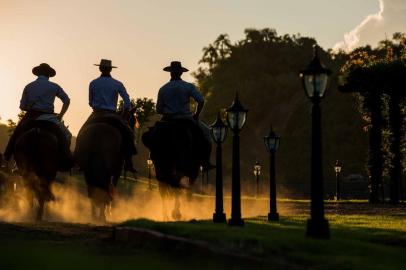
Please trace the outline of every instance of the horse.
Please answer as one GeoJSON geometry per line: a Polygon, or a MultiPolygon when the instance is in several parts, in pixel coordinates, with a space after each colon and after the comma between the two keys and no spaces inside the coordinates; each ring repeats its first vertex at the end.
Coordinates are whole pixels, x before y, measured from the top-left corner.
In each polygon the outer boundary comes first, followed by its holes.
{"type": "Polygon", "coordinates": [[[74,157],[77,163],[84,172],[85,180],[87,184],[88,192],[88,197],[90,198],[92,206],[92,214],[94,219],[100,222],[107,222],[106,213],[114,198],[115,191],[122,169],[124,162],[123,139],[119,129],[109,123],[99,122],[94,122],[87,125],[79,132],[74,153],[74,157]]]}
{"type": "Polygon", "coordinates": [[[159,121],[142,136],[142,140],[144,144],[150,151],[151,160],[153,161],[156,173],[156,177],[159,182],[159,189],[163,205],[163,218],[167,219],[165,200],[171,195],[175,197],[174,207],[172,214],[172,218],[176,220],[181,219],[179,195],[180,197],[181,180],[185,177],[189,179],[189,185],[193,185],[199,174],[200,162],[198,155],[198,151],[200,140],[195,136],[197,127],[194,123],[186,119],[180,119],[172,121],[159,121]]]}
{"type": "Polygon", "coordinates": [[[59,156],[60,146],[58,142],[58,137],[52,130],[54,124],[51,124],[45,121],[34,121],[30,127],[25,130],[16,140],[14,150],[14,158],[16,162],[19,174],[22,176],[24,184],[31,193],[32,199],[36,199],[38,202],[38,206],[36,214],[36,220],[38,221],[42,220],[44,213],[44,206],[46,202],[53,201],[55,198],[51,191],[50,187],[56,176],[59,166],[60,154],[59,156]]]}

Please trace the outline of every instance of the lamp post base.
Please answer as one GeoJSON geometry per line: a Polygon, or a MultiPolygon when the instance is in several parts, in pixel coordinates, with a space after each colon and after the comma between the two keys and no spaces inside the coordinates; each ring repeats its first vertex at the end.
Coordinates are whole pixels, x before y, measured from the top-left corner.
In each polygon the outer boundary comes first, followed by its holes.
{"type": "Polygon", "coordinates": [[[232,218],[228,220],[228,225],[231,226],[244,226],[244,220],[240,218],[238,219],[234,219],[232,218]]]}
{"type": "Polygon", "coordinates": [[[309,237],[322,239],[326,239],[330,238],[329,225],[328,220],[324,219],[318,220],[312,219],[308,219],[307,222],[307,227],[306,236],[309,237]]]}
{"type": "Polygon", "coordinates": [[[226,217],[225,213],[214,213],[213,216],[213,223],[226,223],[226,217]]]}
{"type": "Polygon", "coordinates": [[[268,221],[279,221],[279,213],[268,213],[268,221]]]}

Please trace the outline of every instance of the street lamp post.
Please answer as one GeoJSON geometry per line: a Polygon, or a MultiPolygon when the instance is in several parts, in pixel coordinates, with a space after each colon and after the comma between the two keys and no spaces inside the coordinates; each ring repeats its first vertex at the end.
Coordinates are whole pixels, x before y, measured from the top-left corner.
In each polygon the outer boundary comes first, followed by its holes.
{"type": "Polygon", "coordinates": [[[271,126],[270,132],[268,136],[264,137],[264,141],[266,148],[270,155],[270,171],[269,169],[270,177],[270,211],[268,214],[268,221],[279,221],[279,215],[277,211],[277,207],[276,184],[276,175],[275,156],[276,152],[279,148],[280,142],[280,136],[276,135],[271,126]]]}
{"type": "Polygon", "coordinates": [[[256,197],[259,197],[259,177],[261,173],[261,166],[257,160],[256,163],[255,163],[253,172],[256,179],[256,197]]]}
{"type": "Polygon", "coordinates": [[[231,211],[231,218],[228,223],[231,226],[244,226],[244,221],[241,217],[241,200],[240,177],[240,141],[239,134],[243,127],[245,123],[247,115],[248,110],[243,107],[239,100],[238,93],[236,93],[235,99],[230,107],[226,110],[227,114],[227,120],[229,128],[233,131],[233,144],[232,167],[232,188],[231,211]]]}
{"type": "Polygon", "coordinates": [[[148,181],[150,191],[152,188],[151,177],[152,179],[152,174],[151,169],[152,171],[153,162],[149,157],[147,161],[148,175],[148,181]]]}
{"type": "Polygon", "coordinates": [[[226,216],[224,212],[223,203],[223,189],[222,156],[222,144],[226,138],[227,134],[227,127],[222,120],[219,112],[216,121],[210,126],[212,138],[216,144],[216,180],[215,203],[215,212],[213,215],[213,223],[226,223],[226,216]]]}
{"type": "Polygon", "coordinates": [[[337,160],[334,166],[334,168],[336,175],[336,201],[339,201],[340,199],[340,176],[342,168],[342,163],[337,160]]]}
{"type": "Polygon", "coordinates": [[[318,47],[317,44],[314,48],[314,57],[306,69],[300,71],[300,76],[302,80],[303,87],[307,96],[312,102],[312,113],[311,166],[311,216],[307,223],[307,236],[317,238],[329,238],[329,225],[324,215],[324,210],[322,160],[322,149],[321,126],[321,115],[320,102],[324,95],[327,87],[328,77],[331,73],[331,71],[323,66],[318,57],[318,47]]]}

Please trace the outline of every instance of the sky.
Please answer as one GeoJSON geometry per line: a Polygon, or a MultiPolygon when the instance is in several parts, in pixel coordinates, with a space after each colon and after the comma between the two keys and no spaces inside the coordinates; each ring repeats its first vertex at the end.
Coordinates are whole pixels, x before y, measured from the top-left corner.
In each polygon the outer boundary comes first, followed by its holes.
{"type": "MultiPolygon", "coordinates": [[[[85,1],[71,0],[0,0],[0,113],[1,121],[11,118],[16,119],[19,103],[24,86],[36,78],[31,72],[33,67],[45,61],[56,69],[57,74],[51,80],[62,86],[71,98],[71,105],[65,117],[65,121],[75,135],[92,110],[88,106],[88,83],[100,75],[95,65],[102,58],[111,59],[118,68],[114,70],[113,77],[122,81],[126,87],[131,97],[149,97],[155,99],[160,86],[168,81],[168,74],[161,70],[172,60],[179,60],[192,71],[197,69],[199,60],[202,55],[202,48],[212,42],[219,34],[228,33],[232,41],[242,39],[245,28],[275,28],[279,34],[299,34],[316,38],[322,47],[348,50],[366,43],[374,44],[395,32],[404,30],[406,25],[406,0],[283,0],[208,0],[202,1],[180,0],[89,0],[85,1]]],[[[184,80],[194,81],[190,74],[185,74],[184,80]]],[[[60,109],[60,102],[56,101],[56,111],[60,109]]]]}

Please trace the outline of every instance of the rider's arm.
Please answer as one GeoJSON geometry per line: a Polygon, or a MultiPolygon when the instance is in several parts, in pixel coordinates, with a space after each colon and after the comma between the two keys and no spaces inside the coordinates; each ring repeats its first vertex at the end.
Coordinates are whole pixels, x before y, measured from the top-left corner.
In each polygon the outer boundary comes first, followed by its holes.
{"type": "Polygon", "coordinates": [[[23,92],[22,97],[20,101],[20,109],[24,111],[26,111],[30,108],[28,108],[28,104],[27,89],[25,88],[23,92]]]}
{"type": "Polygon", "coordinates": [[[131,103],[130,98],[123,84],[120,83],[118,90],[118,92],[122,99],[123,99],[124,105],[123,107],[124,111],[129,111],[130,107],[131,107],[131,103]]]}
{"type": "Polygon", "coordinates": [[[58,115],[58,119],[61,120],[63,120],[62,119],[69,107],[70,103],[70,99],[63,89],[60,87],[58,87],[56,95],[63,103],[63,105],[59,114],[58,115]]]}
{"type": "Polygon", "coordinates": [[[89,88],[89,105],[92,109],[93,107],[93,83],[94,82],[90,83],[89,88]]]}
{"type": "Polygon", "coordinates": [[[159,114],[163,114],[163,107],[164,107],[162,95],[162,91],[161,90],[158,92],[158,96],[156,106],[156,112],[159,114]]]}
{"type": "Polygon", "coordinates": [[[204,101],[199,103],[198,104],[198,105],[194,114],[194,118],[197,120],[198,120],[201,112],[204,106],[204,101]]]}
{"type": "Polygon", "coordinates": [[[201,112],[204,106],[204,102],[205,103],[203,95],[197,90],[195,86],[191,84],[190,93],[191,97],[198,103],[196,110],[194,114],[194,118],[197,120],[198,120],[201,112]]]}

